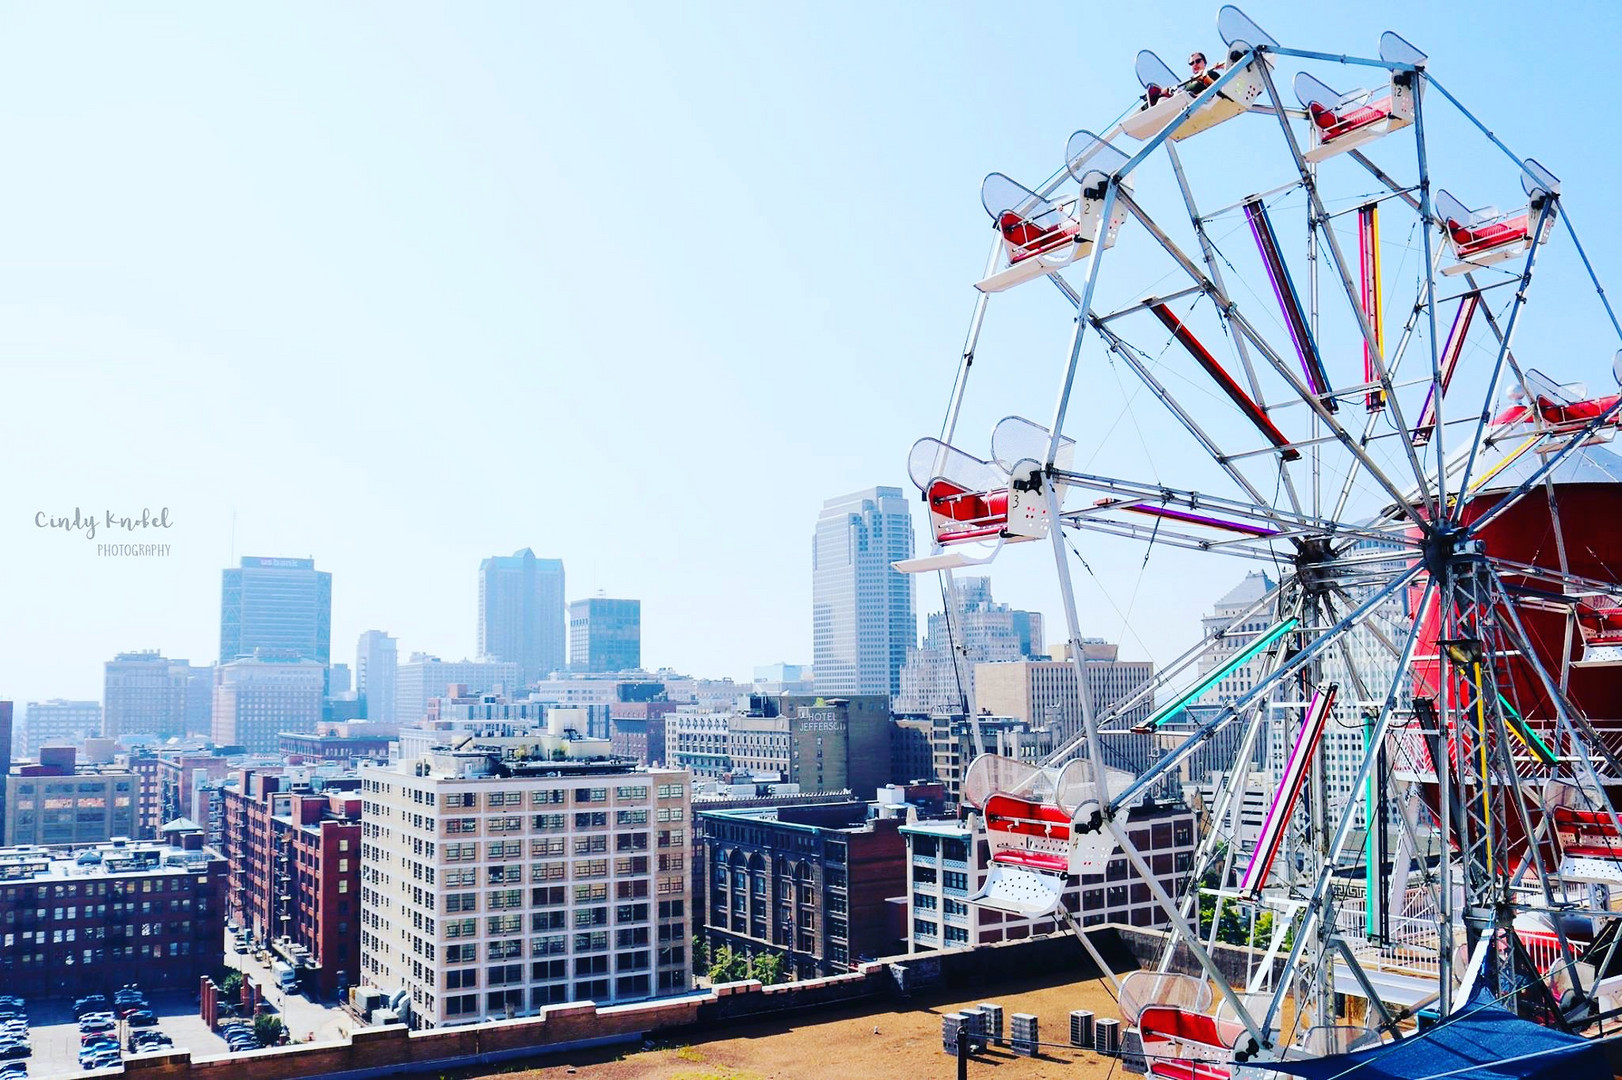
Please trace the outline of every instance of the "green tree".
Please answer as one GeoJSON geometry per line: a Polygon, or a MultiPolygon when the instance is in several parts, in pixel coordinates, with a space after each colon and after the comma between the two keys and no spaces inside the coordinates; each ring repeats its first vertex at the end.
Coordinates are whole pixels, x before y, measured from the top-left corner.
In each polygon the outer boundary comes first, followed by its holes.
{"type": "Polygon", "coordinates": [[[220,995],[226,1000],[234,1003],[240,1000],[240,993],[243,982],[243,974],[237,970],[232,970],[225,975],[219,985],[220,995]]]}
{"type": "Polygon", "coordinates": [[[773,952],[762,952],[754,957],[750,965],[750,976],[765,985],[772,985],[781,980],[783,963],[780,955],[773,952]]]}
{"type": "Polygon", "coordinates": [[[707,971],[710,963],[710,952],[707,939],[699,938],[694,941],[692,950],[693,958],[693,966],[695,971],[707,971]]]}
{"type": "Polygon", "coordinates": [[[712,983],[719,983],[735,981],[734,970],[737,960],[732,949],[729,945],[722,945],[713,951],[709,972],[709,977],[712,983]]]}
{"type": "Polygon", "coordinates": [[[283,1022],[279,1017],[269,1014],[262,1014],[255,1017],[253,1023],[253,1031],[261,1046],[267,1047],[277,1045],[281,1040],[284,1030],[283,1022]]]}

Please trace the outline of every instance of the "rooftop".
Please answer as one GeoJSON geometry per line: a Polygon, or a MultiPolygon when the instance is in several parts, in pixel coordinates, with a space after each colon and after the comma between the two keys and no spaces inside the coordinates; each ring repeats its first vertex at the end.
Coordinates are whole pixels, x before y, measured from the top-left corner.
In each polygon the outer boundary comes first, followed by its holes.
{"type": "MultiPolygon", "coordinates": [[[[1118,1007],[1100,981],[1073,982],[1047,975],[980,990],[973,987],[922,994],[876,1008],[872,1001],[811,1013],[792,1013],[673,1036],[660,1047],[626,1055],[622,1046],[572,1052],[558,1059],[572,1066],[573,1080],[823,1080],[833,1074],[844,1080],[894,1080],[898,1077],[950,1077],[955,1063],[941,1050],[942,1015],[987,1002],[1003,1006],[1005,1035],[1013,1013],[1031,1013],[1039,1018],[1040,1057],[1025,1058],[1006,1048],[991,1048],[970,1060],[970,1076],[994,1076],[999,1080],[1104,1080],[1120,1073],[1116,1059],[1056,1044],[1068,1043],[1069,1011],[1088,1008],[1101,1018],[1118,1018],[1118,1007]]],[[[554,1080],[559,1070],[555,1066],[503,1073],[504,1080],[554,1080]]]]}
{"type": "Polygon", "coordinates": [[[20,846],[0,849],[0,882],[35,881],[60,881],[142,874],[192,874],[205,872],[210,863],[222,857],[210,850],[185,850],[161,842],[114,841],[80,848],[20,846]]]}

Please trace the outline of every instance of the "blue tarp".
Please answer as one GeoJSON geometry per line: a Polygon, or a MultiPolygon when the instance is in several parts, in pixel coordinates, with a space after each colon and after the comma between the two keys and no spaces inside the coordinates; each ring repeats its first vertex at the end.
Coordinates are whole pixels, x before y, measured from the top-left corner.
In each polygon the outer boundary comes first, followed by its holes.
{"type": "Polygon", "coordinates": [[[1481,990],[1468,1005],[1425,1033],[1368,1050],[1310,1059],[1269,1063],[1270,1068],[1314,1080],[1497,1080],[1520,1078],[1527,1080],[1611,1080],[1612,1074],[1605,1049],[1590,1040],[1535,1024],[1494,1003],[1490,995],[1481,990]]]}

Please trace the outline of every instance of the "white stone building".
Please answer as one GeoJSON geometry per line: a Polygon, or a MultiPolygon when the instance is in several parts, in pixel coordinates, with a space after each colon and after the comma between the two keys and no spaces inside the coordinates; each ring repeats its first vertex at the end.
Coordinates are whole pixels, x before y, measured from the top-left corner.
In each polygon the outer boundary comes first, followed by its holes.
{"type": "Polygon", "coordinates": [[[607,756],[607,742],[547,734],[526,749],[435,751],[417,760],[363,770],[361,980],[390,994],[406,991],[412,1027],[427,1028],[534,1014],[548,1004],[590,1000],[602,1005],[686,992],[691,983],[689,911],[690,781],[684,770],[646,769],[607,756]]]}

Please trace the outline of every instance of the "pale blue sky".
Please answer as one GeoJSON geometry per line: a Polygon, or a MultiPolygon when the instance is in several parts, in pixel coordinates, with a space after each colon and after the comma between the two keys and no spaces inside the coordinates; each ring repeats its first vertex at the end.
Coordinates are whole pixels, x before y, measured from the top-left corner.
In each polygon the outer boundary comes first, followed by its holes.
{"type": "MultiPolygon", "coordinates": [[[[210,5],[0,4],[0,382],[6,458],[0,484],[0,698],[100,697],[102,661],[127,648],[212,661],[217,648],[219,572],[235,554],[310,556],[334,575],[333,659],[350,661],[358,632],[381,627],[411,650],[472,655],[479,558],[524,547],[566,560],[571,598],[600,590],[644,600],[644,660],[704,674],[747,676],[755,663],[810,660],[809,537],[822,498],[878,483],[904,485],[906,447],[938,428],[990,234],[976,195],[989,170],[1035,181],[1057,168],[1071,130],[1106,126],[1134,97],[1133,54],[1150,46],[1177,67],[1191,47],[1217,51],[1213,5],[538,4],[210,5]],[[34,528],[34,512],[170,507],[169,559],[98,560],[93,541],[34,528]]],[[[1335,5],[1253,3],[1249,13],[1284,44],[1372,55],[1380,30],[1396,28],[1431,54],[1433,71],[1514,146],[1554,169],[1601,275],[1622,282],[1614,201],[1618,154],[1609,128],[1619,19],[1607,5],[1335,5]]],[[[1125,639],[1127,653],[1166,659],[1191,640],[1203,612],[1247,567],[1086,541],[1083,551],[1108,586],[1081,580],[1085,630],[1125,639]]],[[[1047,418],[1069,320],[1055,293],[1030,286],[993,304],[963,431],[972,450],[1008,411],[1047,418]]],[[[1092,367],[1077,428],[1092,467],[1196,487],[1207,482],[1169,436],[1125,420],[1115,374],[1092,367]]],[[[1215,203],[1286,181],[1289,167],[1272,120],[1247,116],[1184,155],[1215,203]]],[[[1522,348],[1569,377],[1600,383],[1614,345],[1569,329],[1568,310],[1594,314],[1576,279],[1529,315],[1522,348]]],[[[1437,119],[1437,178],[1472,203],[1514,201],[1515,170],[1451,120],[1437,119]]],[[[1060,637],[1047,547],[1007,553],[992,577],[998,598],[1047,610],[1060,637]]],[[[1110,267],[1109,296],[1128,300],[1164,277],[1139,237],[1110,267]]],[[[1575,273],[1563,234],[1549,249],[1550,274],[1575,273]]],[[[1164,167],[1139,181],[1145,199],[1165,192],[1164,167]]]]}

